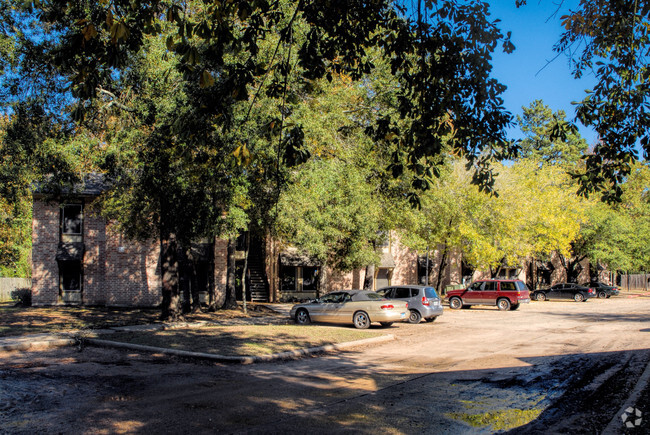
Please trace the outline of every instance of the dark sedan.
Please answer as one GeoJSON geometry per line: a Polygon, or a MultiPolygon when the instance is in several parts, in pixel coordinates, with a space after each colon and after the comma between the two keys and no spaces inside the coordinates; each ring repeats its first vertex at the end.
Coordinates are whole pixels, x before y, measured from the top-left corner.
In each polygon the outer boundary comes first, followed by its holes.
{"type": "Polygon", "coordinates": [[[582,286],[572,283],[558,283],[547,289],[542,289],[536,290],[531,293],[531,297],[533,300],[540,301],[560,299],[572,299],[578,302],[585,302],[588,298],[596,296],[596,292],[593,288],[582,286]]]}
{"type": "Polygon", "coordinates": [[[619,295],[619,289],[616,287],[607,285],[603,283],[599,282],[593,282],[585,285],[590,287],[594,289],[596,293],[598,298],[610,298],[611,296],[615,296],[619,295]]]}

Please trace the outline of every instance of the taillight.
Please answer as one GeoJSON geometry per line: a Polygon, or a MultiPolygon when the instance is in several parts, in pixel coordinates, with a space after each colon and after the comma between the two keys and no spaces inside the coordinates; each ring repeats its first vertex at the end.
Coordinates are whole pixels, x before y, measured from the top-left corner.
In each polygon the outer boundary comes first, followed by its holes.
{"type": "Polygon", "coordinates": [[[430,304],[429,300],[424,296],[422,298],[422,305],[429,306],[430,304]]]}
{"type": "Polygon", "coordinates": [[[594,293],[594,289],[590,288],[589,287],[588,293],[594,293]]]}
{"type": "Polygon", "coordinates": [[[385,304],[387,305],[383,305],[382,304],[381,309],[394,309],[394,306],[391,304],[385,304]]]}

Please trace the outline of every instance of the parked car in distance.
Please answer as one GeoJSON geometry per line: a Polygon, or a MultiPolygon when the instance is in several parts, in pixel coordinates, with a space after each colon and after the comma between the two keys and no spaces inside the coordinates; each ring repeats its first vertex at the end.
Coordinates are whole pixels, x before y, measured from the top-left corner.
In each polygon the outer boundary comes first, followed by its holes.
{"type": "Polygon", "coordinates": [[[376,292],[365,290],[345,290],[332,292],[312,301],[294,305],[290,312],[291,318],[301,325],[308,324],[313,321],[317,322],[338,323],[347,324],[352,323],[357,329],[367,329],[372,322],[377,322],[386,327],[391,325],[396,321],[402,321],[407,319],[408,306],[406,302],[394,300],[390,301],[376,292]]]}
{"type": "Polygon", "coordinates": [[[547,289],[541,289],[533,291],[531,295],[532,298],[537,301],[541,301],[559,299],[572,299],[578,302],[583,302],[597,294],[593,288],[583,286],[573,283],[558,283],[547,289]]]}
{"type": "Polygon", "coordinates": [[[468,308],[473,305],[489,305],[496,306],[501,310],[515,310],[519,308],[520,304],[530,302],[530,293],[526,284],[522,280],[504,279],[495,279],[493,280],[481,280],[473,282],[470,286],[464,289],[451,290],[447,292],[447,296],[449,303],[451,309],[468,308]]]}
{"type": "Polygon", "coordinates": [[[620,293],[618,288],[614,286],[607,285],[603,283],[599,282],[593,282],[584,284],[584,286],[589,287],[594,289],[598,298],[609,298],[612,296],[616,296],[620,293]]]}
{"type": "Polygon", "coordinates": [[[400,286],[391,286],[378,289],[377,293],[388,299],[395,299],[407,302],[409,311],[407,322],[415,324],[419,323],[423,318],[428,322],[434,322],[438,316],[443,315],[443,308],[441,300],[436,291],[433,287],[417,285],[402,285],[400,286]]]}

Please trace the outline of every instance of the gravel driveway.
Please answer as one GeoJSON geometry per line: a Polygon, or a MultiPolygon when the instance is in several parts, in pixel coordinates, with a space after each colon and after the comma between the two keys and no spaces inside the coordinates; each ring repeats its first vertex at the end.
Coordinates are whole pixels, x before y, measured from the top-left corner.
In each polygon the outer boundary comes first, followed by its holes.
{"type": "Polygon", "coordinates": [[[648,433],[650,416],[648,388],[642,391],[634,405],[645,415],[640,426],[627,430],[618,414],[650,362],[650,298],[622,297],[584,302],[533,302],[513,312],[502,312],[492,307],[476,307],[469,310],[448,310],[435,323],[397,324],[385,331],[398,337],[391,342],[324,356],[246,366],[201,363],[160,356],[97,348],[63,348],[42,352],[0,354],[0,433],[305,433],[489,433],[514,429],[518,433],[560,432],[575,433],[599,433],[610,424],[615,433],[648,433]]]}

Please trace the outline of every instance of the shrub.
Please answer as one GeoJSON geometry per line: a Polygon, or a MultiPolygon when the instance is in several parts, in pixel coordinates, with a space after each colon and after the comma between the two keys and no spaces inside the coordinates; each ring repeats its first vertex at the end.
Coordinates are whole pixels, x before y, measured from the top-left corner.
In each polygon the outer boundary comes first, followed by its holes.
{"type": "Polygon", "coordinates": [[[11,296],[12,300],[16,301],[16,306],[25,306],[23,307],[31,306],[31,289],[27,288],[20,288],[12,291],[11,296]]]}

